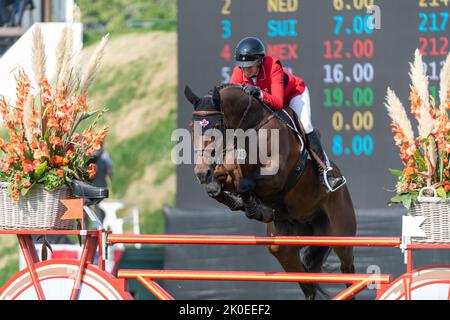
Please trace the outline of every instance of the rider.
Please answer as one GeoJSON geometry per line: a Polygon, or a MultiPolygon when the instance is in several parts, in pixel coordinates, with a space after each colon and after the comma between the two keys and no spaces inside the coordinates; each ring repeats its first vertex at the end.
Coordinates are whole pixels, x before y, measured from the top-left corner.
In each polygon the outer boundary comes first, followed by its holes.
{"type": "Polygon", "coordinates": [[[233,71],[230,82],[234,84],[245,84],[244,90],[268,105],[274,110],[278,111],[289,105],[295,111],[303,125],[311,149],[317,154],[320,159],[328,168],[326,172],[327,182],[324,178],[324,168],[318,164],[321,182],[325,187],[327,191],[334,191],[345,183],[345,179],[341,176],[333,176],[328,173],[331,172],[330,163],[321,145],[319,134],[313,127],[311,119],[309,92],[303,79],[294,75],[283,69],[280,61],[274,57],[266,55],[265,47],[261,40],[255,37],[245,37],[237,45],[235,51],[235,60],[236,66],[233,71]]]}

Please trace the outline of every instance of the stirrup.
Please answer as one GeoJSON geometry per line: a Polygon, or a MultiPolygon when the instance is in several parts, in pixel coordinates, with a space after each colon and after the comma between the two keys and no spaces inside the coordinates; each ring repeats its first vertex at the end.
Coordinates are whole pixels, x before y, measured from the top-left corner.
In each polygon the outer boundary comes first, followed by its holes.
{"type": "Polygon", "coordinates": [[[326,170],[323,170],[323,178],[325,185],[329,192],[334,192],[340,188],[347,183],[346,178],[343,176],[342,175],[343,182],[335,188],[333,189],[330,185],[328,181],[327,173],[333,170],[333,168],[328,166],[326,170]]]}

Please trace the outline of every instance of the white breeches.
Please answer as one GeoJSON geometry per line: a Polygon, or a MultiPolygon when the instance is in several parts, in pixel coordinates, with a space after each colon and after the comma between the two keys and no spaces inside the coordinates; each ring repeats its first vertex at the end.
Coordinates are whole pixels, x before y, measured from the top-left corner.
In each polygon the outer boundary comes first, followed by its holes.
{"type": "Polygon", "coordinates": [[[314,130],[311,120],[311,115],[310,102],[309,91],[306,86],[304,93],[301,95],[296,96],[289,101],[289,106],[295,111],[301,122],[304,127],[306,134],[310,133],[314,130]]]}

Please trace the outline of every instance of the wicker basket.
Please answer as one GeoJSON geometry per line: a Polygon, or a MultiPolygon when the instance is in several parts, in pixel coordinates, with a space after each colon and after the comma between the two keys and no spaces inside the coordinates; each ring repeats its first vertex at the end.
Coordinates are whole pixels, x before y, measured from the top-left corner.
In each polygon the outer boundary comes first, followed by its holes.
{"type": "Polygon", "coordinates": [[[416,200],[408,211],[409,216],[420,216],[426,218],[424,222],[420,227],[426,235],[426,238],[422,238],[416,237],[411,239],[413,243],[450,243],[450,200],[444,200],[437,196],[436,190],[433,188],[423,188],[420,192],[417,202],[416,200]],[[427,197],[423,196],[423,191],[428,189],[434,192],[433,197],[427,197]]]}
{"type": "Polygon", "coordinates": [[[58,200],[74,198],[71,189],[64,185],[52,192],[45,190],[43,184],[35,184],[25,197],[21,197],[19,201],[15,203],[6,191],[8,184],[5,182],[0,182],[0,229],[7,230],[68,230],[72,229],[73,220],[60,220],[67,208],[58,200]]]}

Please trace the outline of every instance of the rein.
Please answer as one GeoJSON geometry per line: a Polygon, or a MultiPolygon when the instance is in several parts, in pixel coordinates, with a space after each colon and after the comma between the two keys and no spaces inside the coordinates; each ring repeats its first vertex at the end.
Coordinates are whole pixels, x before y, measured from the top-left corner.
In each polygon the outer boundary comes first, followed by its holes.
{"type": "Polygon", "coordinates": [[[248,95],[248,104],[245,111],[242,116],[236,129],[239,129],[243,121],[250,109],[252,100],[252,96],[250,95],[248,95]]]}

